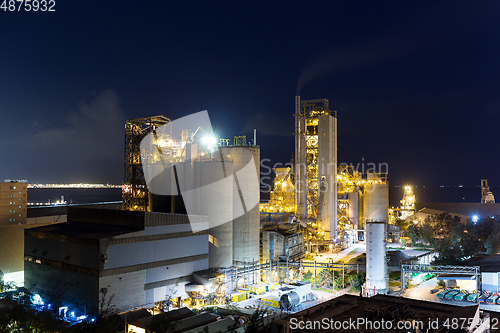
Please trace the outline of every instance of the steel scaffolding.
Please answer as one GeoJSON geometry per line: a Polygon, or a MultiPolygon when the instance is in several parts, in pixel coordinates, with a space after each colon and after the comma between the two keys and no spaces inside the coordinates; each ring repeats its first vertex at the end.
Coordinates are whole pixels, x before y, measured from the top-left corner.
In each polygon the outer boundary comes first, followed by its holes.
{"type": "Polygon", "coordinates": [[[148,134],[155,131],[155,129],[168,123],[172,120],[162,115],[125,120],[125,150],[124,173],[124,181],[122,189],[123,209],[134,211],[148,211],[149,205],[149,194],[144,177],[140,154],[140,144],[143,138],[148,134]]]}

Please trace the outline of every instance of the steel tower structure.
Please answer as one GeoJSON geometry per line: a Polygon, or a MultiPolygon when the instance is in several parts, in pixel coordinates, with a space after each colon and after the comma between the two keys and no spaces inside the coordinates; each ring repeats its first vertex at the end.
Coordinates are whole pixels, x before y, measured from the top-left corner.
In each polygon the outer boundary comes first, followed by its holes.
{"type": "Polygon", "coordinates": [[[125,125],[125,150],[124,173],[124,181],[122,191],[123,209],[134,211],[149,211],[149,193],[146,184],[143,172],[140,154],[140,144],[142,140],[148,133],[153,132],[159,127],[168,123],[172,120],[162,115],[147,117],[126,120],[125,125]]]}
{"type": "Polygon", "coordinates": [[[328,99],[305,100],[301,101],[299,96],[295,97],[295,165],[294,176],[296,195],[296,212],[300,219],[315,219],[325,230],[331,239],[336,238],[337,228],[337,120],[335,111],[329,111],[328,99]]]}

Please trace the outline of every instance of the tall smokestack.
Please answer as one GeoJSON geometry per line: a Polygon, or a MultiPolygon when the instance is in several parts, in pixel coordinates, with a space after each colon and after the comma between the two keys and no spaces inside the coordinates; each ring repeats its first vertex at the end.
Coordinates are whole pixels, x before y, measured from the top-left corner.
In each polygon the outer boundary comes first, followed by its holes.
{"type": "Polygon", "coordinates": [[[256,146],[257,145],[256,136],[256,129],[254,129],[254,134],[253,145],[256,146]]]}

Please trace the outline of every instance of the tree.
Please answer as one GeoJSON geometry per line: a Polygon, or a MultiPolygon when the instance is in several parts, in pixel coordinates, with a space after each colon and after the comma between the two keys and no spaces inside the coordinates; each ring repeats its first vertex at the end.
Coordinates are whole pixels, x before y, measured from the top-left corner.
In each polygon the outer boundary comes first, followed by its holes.
{"type": "Polygon", "coordinates": [[[326,286],[331,286],[332,284],[332,279],[333,271],[329,271],[328,269],[324,269],[320,271],[320,272],[317,276],[318,280],[318,284],[323,287],[326,286]]]}
{"type": "Polygon", "coordinates": [[[303,274],[303,276],[302,281],[307,282],[311,282],[312,272],[308,271],[307,272],[303,274]]]}
{"type": "Polygon", "coordinates": [[[338,289],[344,288],[344,285],[342,277],[338,276],[334,278],[334,286],[337,290],[338,289]]]}
{"type": "Polygon", "coordinates": [[[407,227],[407,234],[411,241],[412,245],[415,245],[417,242],[419,238],[419,228],[417,224],[413,224],[413,223],[407,227]]]}
{"type": "Polygon", "coordinates": [[[488,254],[496,254],[500,252],[500,225],[498,224],[497,224],[490,235],[489,235],[484,244],[484,248],[485,247],[487,251],[485,252],[488,254]]]}
{"type": "Polygon", "coordinates": [[[405,221],[407,220],[400,219],[396,219],[396,224],[399,228],[402,231],[406,231],[410,224],[410,222],[405,221]]]}
{"type": "Polygon", "coordinates": [[[361,287],[364,283],[366,279],[366,277],[364,273],[359,273],[361,274],[351,274],[349,277],[349,282],[351,286],[352,287],[357,290],[361,290],[361,287]]]}

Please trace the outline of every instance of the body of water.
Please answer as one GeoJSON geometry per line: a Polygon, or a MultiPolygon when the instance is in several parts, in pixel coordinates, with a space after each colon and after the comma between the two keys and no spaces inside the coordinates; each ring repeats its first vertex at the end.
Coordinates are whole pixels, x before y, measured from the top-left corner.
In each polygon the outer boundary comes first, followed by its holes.
{"type": "MultiPolygon", "coordinates": [[[[75,203],[73,204],[117,201],[121,200],[121,188],[100,188],[92,189],[30,188],[28,191],[28,203],[46,203],[48,202],[53,203],[59,200],[64,196],[64,200],[68,203],[75,203]]],[[[452,202],[457,203],[461,202],[468,203],[479,203],[481,199],[481,191],[480,187],[436,186],[418,186],[413,188],[417,202],[452,202]]],[[[403,187],[390,186],[390,206],[399,206],[399,202],[402,198],[403,194],[403,187]]],[[[493,188],[492,186],[491,190],[496,197],[496,201],[500,200],[500,187],[493,188]]],[[[268,199],[268,194],[266,199],[265,193],[262,197],[263,200],[268,199]]]]}
{"type": "Polygon", "coordinates": [[[122,193],[121,188],[94,188],[85,189],[63,188],[29,188],[27,195],[27,203],[55,203],[56,201],[61,200],[61,196],[64,196],[64,200],[69,204],[71,203],[76,204],[101,202],[120,201],[122,198],[122,193]]]}

